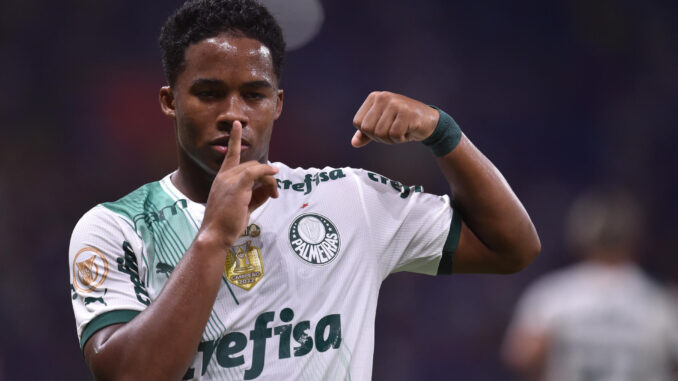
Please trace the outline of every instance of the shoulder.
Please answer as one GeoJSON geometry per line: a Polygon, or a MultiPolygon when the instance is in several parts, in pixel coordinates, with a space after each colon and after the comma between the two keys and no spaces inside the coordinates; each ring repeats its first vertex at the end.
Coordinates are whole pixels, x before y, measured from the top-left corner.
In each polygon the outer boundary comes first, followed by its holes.
{"type": "Polygon", "coordinates": [[[119,199],[111,202],[105,202],[98,205],[117,215],[125,217],[133,221],[137,215],[158,211],[157,205],[163,205],[171,198],[162,183],[168,181],[169,175],[159,181],[156,181],[145,184],[119,199]]]}
{"type": "Polygon", "coordinates": [[[631,290],[636,295],[631,295],[648,303],[654,303],[657,308],[664,308],[678,312],[678,307],[676,299],[669,289],[650,276],[638,266],[634,266],[629,269],[628,283],[631,285],[631,290]]]}
{"type": "Polygon", "coordinates": [[[270,164],[279,168],[279,172],[276,177],[279,189],[283,190],[288,189],[307,192],[323,183],[337,187],[341,187],[345,186],[352,187],[358,186],[361,189],[369,189],[373,192],[387,195],[391,193],[404,199],[413,194],[423,194],[424,190],[422,186],[418,185],[414,186],[409,186],[380,174],[366,169],[349,167],[332,167],[328,166],[321,168],[309,167],[311,168],[292,168],[282,163],[276,162],[270,164]]]}
{"type": "Polygon", "coordinates": [[[323,168],[317,168],[313,167],[307,168],[292,168],[282,163],[276,162],[270,164],[280,169],[276,177],[278,189],[285,191],[288,190],[299,192],[306,194],[319,187],[325,188],[328,184],[334,187],[350,185],[354,184],[358,174],[356,169],[345,167],[336,168],[327,166],[323,168]]]}
{"type": "Polygon", "coordinates": [[[135,220],[139,218],[147,218],[150,213],[156,212],[153,201],[161,197],[169,198],[163,190],[159,180],[144,185],[116,201],[98,204],[86,212],[75,225],[71,239],[71,244],[82,242],[105,240],[128,235],[128,231],[134,232],[135,220]]]}

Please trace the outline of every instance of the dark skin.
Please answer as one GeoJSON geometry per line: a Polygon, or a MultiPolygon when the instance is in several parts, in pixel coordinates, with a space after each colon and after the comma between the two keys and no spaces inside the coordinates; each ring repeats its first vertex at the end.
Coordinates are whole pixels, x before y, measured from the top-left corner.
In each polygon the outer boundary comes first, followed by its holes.
{"type": "MultiPolygon", "coordinates": [[[[116,379],[172,380],[181,379],[194,357],[218,291],[228,250],[245,229],[250,213],[269,199],[278,197],[275,177],[278,169],[266,164],[272,128],[282,109],[283,93],[278,87],[269,51],[257,41],[230,32],[190,45],[185,54],[186,65],[173,88],[163,87],[160,92],[160,102],[164,113],[175,121],[180,166],[171,180],[180,190],[195,202],[206,202],[205,217],[194,241],[177,265],[157,299],[129,323],[109,326],[95,333],[85,345],[84,354],[88,364],[98,380],[116,379]]],[[[460,272],[485,272],[508,273],[520,270],[540,251],[539,240],[527,213],[494,166],[464,137],[458,147],[438,161],[465,218],[455,259],[455,271],[460,272]]],[[[358,148],[373,140],[390,144],[423,140],[433,132],[439,116],[437,111],[418,101],[398,94],[383,92],[370,94],[353,119],[358,130],[351,143],[358,148]]]]}

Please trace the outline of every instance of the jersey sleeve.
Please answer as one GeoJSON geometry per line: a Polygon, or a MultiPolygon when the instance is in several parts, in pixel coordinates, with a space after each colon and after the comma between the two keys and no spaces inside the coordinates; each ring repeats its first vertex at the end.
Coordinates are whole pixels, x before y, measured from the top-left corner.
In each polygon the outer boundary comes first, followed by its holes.
{"type": "Polygon", "coordinates": [[[447,195],[441,196],[425,193],[420,186],[407,186],[375,173],[363,170],[355,170],[359,200],[371,239],[373,249],[377,254],[384,278],[391,273],[405,271],[432,275],[452,272],[452,258],[457,245],[461,228],[461,217],[455,212],[447,195]]]}
{"type": "Polygon", "coordinates": [[[90,337],[99,330],[109,325],[129,322],[151,303],[145,284],[144,277],[147,268],[138,260],[143,250],[143,243],[127,220],[102,206],[97,206],[86,213],[75,226],[71,239],[69,251],[70,287],[78,337],[82,349],[90,337]]]}

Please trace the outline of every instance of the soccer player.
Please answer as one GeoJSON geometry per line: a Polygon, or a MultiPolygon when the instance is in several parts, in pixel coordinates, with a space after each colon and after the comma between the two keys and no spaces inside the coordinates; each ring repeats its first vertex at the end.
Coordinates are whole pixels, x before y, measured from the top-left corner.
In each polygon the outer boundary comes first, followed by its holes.
{"type": "Polygon", "coordinates": [[[635,264],[637,241],[641,227],[639,208],[631,196],[621,190],[600,190],[585,193],[573,204],[567,224],[569,241],[584,260],[569,267],[544,276],[528,288],[518,305],[514,319],[508,330],[503,351],[505,361],[512,369],[524,375],[525,379],[557,381],[598,380],[630,381],[639,380],[675,380],[678,357],[678,310],[671,298],[635,264]]]}
{"type": "Polygon", "coordinates": [[[74,229],[69,250],[72,294],[77,331],[87,364],[98,379],[168,380],[183,379],[365,380],[371,378],[376,304],[380,284],[388,274],[402,270],[434,275],[455,272],[513,273],[522,269],[538,254],[541,246],[530,218],[497,169],[471,143],[448,114],[406,96],[385,92],[371,92],[353,118],[356,131],[351,142],[357,148],[374,141],[390,144],[418,141],[430,146],[454,197],[432,195],[366,170],[347,168],[292,168],[268,161],[268,150],[274,122],[282,112],[283,90],[279,88],[285,46],[280,28],[265,8],[250,0],[190,0],[166,21],[159,37],[168,84],[160,90],[160,106],[175,125],[179,169],[156,182],[144,185],[118,201],[99,204],[84,215],[74,229]]]}

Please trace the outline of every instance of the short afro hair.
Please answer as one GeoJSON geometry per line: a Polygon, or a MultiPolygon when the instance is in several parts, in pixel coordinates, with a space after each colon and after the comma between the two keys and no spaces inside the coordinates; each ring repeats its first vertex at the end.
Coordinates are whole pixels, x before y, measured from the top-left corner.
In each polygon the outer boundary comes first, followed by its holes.
{"type": "Polygon", "coordinates": [[[226,32],[234,32],[259,41],[271,51],[273,66],[276,77],[280,82],[285,50],[285,44],[281,28],[274,18],[265,7],[253,0],[190,0],[185,3],[167,19],[160,32],[159,42],[162,55],[163,68],[169,85],[174,86],[179,75],[185,69],[185,51],[190,45],[226,32]]]}

